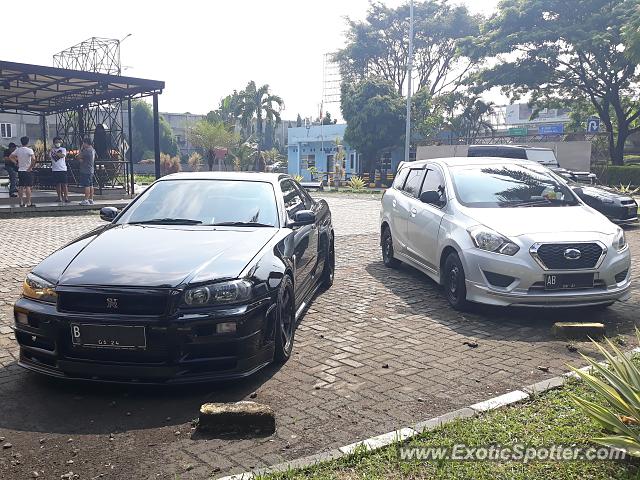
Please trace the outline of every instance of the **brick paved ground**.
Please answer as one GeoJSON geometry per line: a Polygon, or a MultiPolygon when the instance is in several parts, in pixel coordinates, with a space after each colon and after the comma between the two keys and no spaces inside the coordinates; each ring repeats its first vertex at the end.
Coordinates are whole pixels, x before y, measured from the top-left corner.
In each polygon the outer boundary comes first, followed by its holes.
{"type": "MultiPolygon", "coordinates": [[[[30,267],[57,246],[100,223],[96,216],[35,218],[0,221],[4,250],[0,263],[0,437],[14,446],[0,451],[0,478],[31,478],[33,470],[40,472],[39,478],[56,479],[70,470],[84,478],[130,479],[163,478],[200,479],[248,469],[300,457],[409,424],[566,371],[566,363],[580,364],[579,355],[568,351],[565,342],[553,339],[548,331],[554,321],[572,319],[605,321],[610,335],[618,335],[632,345],[629,337],[640,301],[637,288],[629,302],[612,307],[606,312],[525,311],[484,308],[473,314],[461,314],[449,309],[435,284],[413,269],[386,270],[381,261],[378,245],[378,201],[357,195],[346,197],[332,195],[327,197],[333,212],[336,231],[337,272],[335,286],[315,299],[296,333],[295,355],[282,369],[270,368],[244,381],[193,388],[143,388],[63,384],[25,372],[15,365],[16,347],[10,332],[11,306],[30,267]],[[205,439],[192,434],[190,423],[202,402],[246,399],[256,391],[256,400],[272,406],[276,412],[278,428],[275,436],[257,439],[205,439]],[[472,338],[479,346],[472,349],[462,343],[472,338]],[[537,367],[550,367],[548,374],[537,367]]],[[[640,250],[640,231],[627,232],[633,250],[640,250]]],[[[589,351],[587,344],[577,343],[581,351],[589,351]]]]}

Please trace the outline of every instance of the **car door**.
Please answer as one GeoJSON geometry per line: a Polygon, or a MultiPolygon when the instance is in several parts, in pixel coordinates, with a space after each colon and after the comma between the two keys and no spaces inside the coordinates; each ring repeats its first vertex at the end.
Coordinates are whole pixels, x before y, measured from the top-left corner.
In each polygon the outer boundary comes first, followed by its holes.
{"type": "MultiPolygon", "coordinates": [[[[317,228],[314,223],[313,225],[308,225],[293,227],[294,235],[294,250],[292,258],[294,265],[294,278],[295,294],[297,299],[303,298],[312,284],[311,274],[310,270],[315,259],[317,247],[317,228]],[[314,250],[314,239],[316,244],[314,250]]],[[[293,220],[295,213],[306,209],[305,203],[301,194],[291,179],[284,179],[280,181],[280,186],[283,196],[286,213],[289,221],[293,220]]]]}
{"type": "Polygon", "coordinates": [[[405,254],[407,253],[408,237],[407,238],[408,228],[408,224],[411,208],[412,199],[418,195],[424,176],[424,167],[418,168],[410,168],[400,194],[396,195],[392,202],[392,207],[395,213],[394,224],[392,227],[392,234],[394,238],[394,244],[399,244],[400,249],[397,249],[397,245],[393,245],[395,250],[405,254]]]}
{"type": "Polygon", "coordinates": [[[410,207],[407,236],[407,254],[434,272],[438,272],[438,235],[441,221],[445,213],[443,209],[446,204],[446,197],[444,176],[438,167],[433,165],[428,165],[420,192],[433,191],[440,193],[441,204],[429,204],[421,202],[418,195],[410,199],[410,207]]]}
{"type": "Polygon", "coordinates": [[[320,252],[320,235],[318,227],[321,213],[320,204],[314,200],[304,188],[294,181],[293,183],[299,192],[304,204],[304,209],[313,211],[316,215],[316,224],[311,227],[308,234],[309,242],[309,260],[308,273],[311,275],[312,279],[316,279],[319,272],[319,264],[322,252],[320,252]]]}

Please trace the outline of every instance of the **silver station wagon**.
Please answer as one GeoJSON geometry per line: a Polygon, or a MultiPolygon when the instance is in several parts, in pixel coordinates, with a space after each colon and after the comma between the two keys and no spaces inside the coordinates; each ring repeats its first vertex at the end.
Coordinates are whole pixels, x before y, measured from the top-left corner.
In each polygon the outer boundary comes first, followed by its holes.
{"type": "Polygon", "coordinates": [[[623,230],[580,200],[561,178],[539,163],[527,160],[457,157],[402,163],[393,185],[383,196],[381,212],[381,246],[384,263],[391,268],[404,262],[420,270],[443,286],[447,300],[455,309],[463,309],[473,302],[503,306],[513,305],[547,307],[608,306],[618,300],[625,300],[630,294],[630,254],[623,230]]]}

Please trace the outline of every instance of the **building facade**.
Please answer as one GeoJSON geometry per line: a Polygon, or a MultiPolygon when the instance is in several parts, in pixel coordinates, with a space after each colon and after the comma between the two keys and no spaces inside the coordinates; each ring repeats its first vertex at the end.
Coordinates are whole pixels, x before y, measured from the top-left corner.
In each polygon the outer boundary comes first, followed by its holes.
{"type": "Polygon", "coordinates": [[[357,175],[360,170],[360,161],[359,154],[348,145],[342,142],[347,124],[332,124],[330,125],[312,125],[289,128],[288,133],[287,151],[288,157],[288,173],[293,176],[301,175],[304,181],[323,180],[328,180],[329,176],[333,176],[335,171],[336,155],[340,144],[345,154],[342,167],[344,173],[343,178],[348,179],[353,175],[357,175]],[[313,179],[309,169],[314,168],[318,171],[317,176],[313,179]]]}

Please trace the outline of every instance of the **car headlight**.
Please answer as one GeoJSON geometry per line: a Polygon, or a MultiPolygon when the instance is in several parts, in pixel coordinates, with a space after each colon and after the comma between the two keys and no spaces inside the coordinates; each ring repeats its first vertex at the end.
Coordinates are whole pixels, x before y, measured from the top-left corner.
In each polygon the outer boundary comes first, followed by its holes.
{"type": "Polygon", "coordinates": [[[613,240],[612,245],[617,251],[621,251],[625,249],[627,246],[624,230],[620,228],[618,228],[613,240]]]}
{"type": "Polygon", "coordinates": [[[246,280],[232,280],[204,285],[186,290],[184,296],[184,304],[194,307],[212,305],[238,303],[250,299],[252,292],[252,283],[246,280]]]}
{"type": "Polygon", "coordinates": [[[55,291],[55,286],[49,282],[31,273],[29,273],[25,279],[23,285],[23,296],[29,298],[49,303],[57,303],[57,294],[55,291]]]}
{"type": "Polygon", "coordinates": [[[512,256],[519,251],[519,246],[505,237],[494,231],[484,226],[477,226],[469,229],[468,231],[476,247],[486,251],[512,256]]]}

